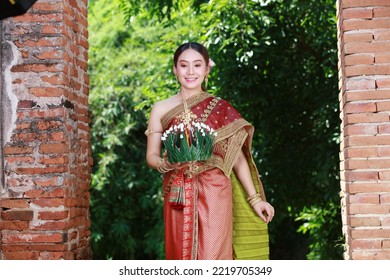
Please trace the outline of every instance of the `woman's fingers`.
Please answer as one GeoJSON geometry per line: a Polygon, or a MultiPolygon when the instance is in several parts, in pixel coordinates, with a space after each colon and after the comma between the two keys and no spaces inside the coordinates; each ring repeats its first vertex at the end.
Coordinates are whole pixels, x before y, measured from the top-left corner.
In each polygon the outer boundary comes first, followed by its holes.
{"type": "Polygon", "coordinates": [[[256,212],[261,219],[266,223],[271,222],[274,216],[274,208],[268,203],[264,201],[260,202],[255,205],[254,206],[256,212]],[[266,213],[266,215],[263,214],[266,213]]]}

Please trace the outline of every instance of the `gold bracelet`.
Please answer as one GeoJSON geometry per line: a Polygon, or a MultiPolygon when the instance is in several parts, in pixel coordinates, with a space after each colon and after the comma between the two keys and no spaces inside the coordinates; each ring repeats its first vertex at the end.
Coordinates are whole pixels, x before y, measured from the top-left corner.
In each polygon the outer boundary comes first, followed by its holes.
{"type": "Polygon", "coordinates": [[[166,173],[174,169],[173,167],[169,166],[169,165],[165,160],[164,158],[161,158],[158,163],[157,166],[157,170],[161,173],[166,173]]]}
{"type": "Polygon", "coordinates": [[[262,201],[263,200],[259,197],[255,199],[250,201],[250,204],[253,208],[254,206],[254,205],[262,201]]]}
{"type": "Polygon", "coordinates": [[[253,195],[247,197],[247,201],[252,207],[256,204],[262,201],[262,199],[260,193],[257,193],[253,195]]]}
{"type": "Polygon", "coordinates": [[[247,201],[249,202],[254,199],[258,198],[262,198],[261,197],[260,193],[256,193],[252,195],[247,197],[247,201]]]}

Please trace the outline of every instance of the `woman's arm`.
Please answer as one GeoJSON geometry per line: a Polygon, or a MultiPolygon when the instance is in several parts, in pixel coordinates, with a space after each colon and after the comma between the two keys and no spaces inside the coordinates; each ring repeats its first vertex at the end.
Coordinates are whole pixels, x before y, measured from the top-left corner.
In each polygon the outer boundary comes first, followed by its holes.
{"type": "MultiPolygon", "coordinates": [[[[249,167],[248,163],[244,154],[242,150],[241,150],[237,160],[234,165],[234,170],[238,178],[244,187],[246,191],[248,196],[252,196],[252,195],[256,194],[256,189],[254,185],[249,167]]],[[[271,221],[274,215],[274,209],[268,202],[264,201],[259,202],[252,206],[256,212],[263,221],[267,223],[271,221]],[[266,215],[263,215],[265,211],[266,215]]]]}
{"type": "Polygon", "coordinates": [[[163,132],[163,128],[160,121],[161,115],[161,110],[158,104],[156,104],[151,111],[148,124],[148,128],[146,132],[147,138],[147,143],[146,160],[149,167],[156,169],[158,165],[161,160],[161,137],[163,132]]]}

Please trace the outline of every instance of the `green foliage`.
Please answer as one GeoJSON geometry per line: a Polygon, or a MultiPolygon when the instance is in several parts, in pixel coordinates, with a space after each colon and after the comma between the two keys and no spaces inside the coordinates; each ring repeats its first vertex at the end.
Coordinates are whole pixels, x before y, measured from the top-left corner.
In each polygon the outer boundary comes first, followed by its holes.
{"type": "Polygon", "coordinates": [[[340,232],[339,224],[334,222],[335,220],[339,218],[340,212],[340,204],[329,203],[323,207],[317,206],[305,207],[295,220],[304,222],[298,229],[298,232],[302,232],[304,234],[308,234],[311,241],[309,246],[310,252],[307,256],[308,259],[341,259],[343,248],[341,245],[344,241],[340,239],[335,239],[335,232],[340,232]]]}
{"type": "MultiPolygon", "coordinates": [[[[163,236],[161,197],[161,187],[159,183],[159,175],[148,168],[145,162],[145,130],[147,120],[143,112],[134,110],[141,100],[143,94],[141,84],[150,77],[142,75],[148,72],[151,63],[145,55],[143,41],[147,41],[147,36],[136,32],[129,32],[128,27],[123,23],[123,19],[115,2],[107,1],[99,1],[90,6],[90,74],[91,86],[90,107],[92,114],[92,136],[94,163],[91,197],[92,241],[94,257],[98,259],[113,258],[118,259],[139,258],[146,259],[163,258],[162,240],[163,236]]],[[[161,57],[154,56],[154,62],[161,61],[161,57]]]]}
{"type": "Polygon", "coordinates": [[[268,199],[276,208],[276,216],[270,225],[271,255],[272,259],[341,259],[341,247],[334,247],[335,242],[340,244],[341,228],[339,201],[338,139],[339,135],[335,6],[334,1],[271,0],[173,1],[94,0],[89,2],[90,62],[92,136],[94,163],[91,205],[94,258],[150,259],[163,258],[163,238],[161,180],[158,173],[148,168],[145,161],[146,139],[143,134],[152,104],[175,93],[179,89],[172,72],[172,55],[177,46],[186,41],[199,41],[207,46],[216,65],[209,79],[210,91],[230,101],[256,129],[253,141],[254,155],[265,186],[268,199]]]}

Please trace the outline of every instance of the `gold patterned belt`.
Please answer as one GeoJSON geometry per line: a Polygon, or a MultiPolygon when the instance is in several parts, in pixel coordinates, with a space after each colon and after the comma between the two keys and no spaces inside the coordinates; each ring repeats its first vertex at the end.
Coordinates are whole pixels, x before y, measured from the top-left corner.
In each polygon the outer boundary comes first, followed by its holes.
{"type": "Polygon", "coordinates": [[[194,162],[185,167],[186,169],[184,172],[184,174],[188,176],[190,178],[201,173],[205,171],[213,168],[214,167],[204,164],[205,163],[194,162]]]}

